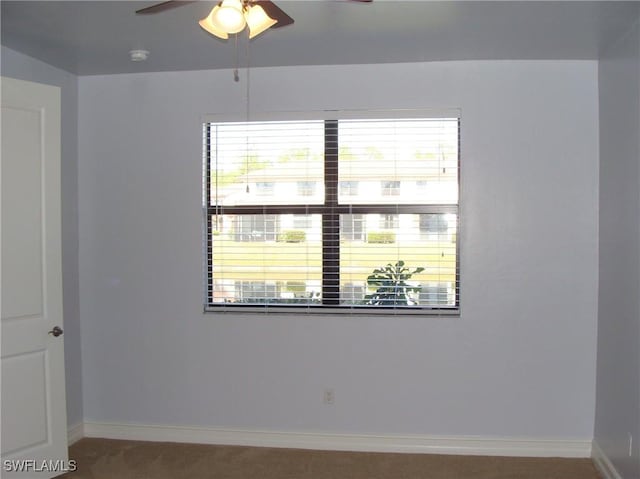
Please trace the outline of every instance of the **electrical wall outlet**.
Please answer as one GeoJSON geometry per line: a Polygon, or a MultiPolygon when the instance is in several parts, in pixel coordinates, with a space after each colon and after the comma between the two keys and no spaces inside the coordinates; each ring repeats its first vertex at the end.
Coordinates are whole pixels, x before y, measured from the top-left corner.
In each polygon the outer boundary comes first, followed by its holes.
{"type": "Polygon", "coordinates": [[[335,393],[333,389],[331,388],[327,388],[324,390],[323,399],[323,403],[327,405],[333,405],[335,401],[335,393]]]}

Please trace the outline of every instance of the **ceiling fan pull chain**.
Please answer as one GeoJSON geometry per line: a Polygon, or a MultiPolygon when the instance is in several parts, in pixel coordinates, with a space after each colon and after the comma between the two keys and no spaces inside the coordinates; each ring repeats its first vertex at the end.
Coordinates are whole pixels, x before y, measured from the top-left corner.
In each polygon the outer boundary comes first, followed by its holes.
{"type": "MultiPolygon", "coordinates": [[[[250,121],[250,41],[249,34],[247,34],[246,55],[247,62],[246,77],[246,120],[247,126],[250,121]]],[[[249,157],[248,132],[246,138],[246,168],[247,172],[246,181],[246,191],[247,195],[250,191],[249,182],[249,157]]]]}
{"type": "Polygon", "coordinates": [[[234,71],[233,73],[235,82],[239,82],[239,74],[238,69],[239,63],[238,34],[235,34],[234,45],[234,71]]]}

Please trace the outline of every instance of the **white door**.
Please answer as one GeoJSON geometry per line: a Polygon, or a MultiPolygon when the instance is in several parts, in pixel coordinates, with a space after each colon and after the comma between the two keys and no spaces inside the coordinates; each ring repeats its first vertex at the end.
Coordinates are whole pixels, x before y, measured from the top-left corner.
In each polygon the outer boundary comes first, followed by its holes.
{"type": "Polygon", "coordinates": [[[2,477],[46,478],[60,475],[68,464],[62,310],[60,175],[60,89],[55,87],[16,80],[2,77],[1,81],[1,283],[1,426],[2,477]]]}

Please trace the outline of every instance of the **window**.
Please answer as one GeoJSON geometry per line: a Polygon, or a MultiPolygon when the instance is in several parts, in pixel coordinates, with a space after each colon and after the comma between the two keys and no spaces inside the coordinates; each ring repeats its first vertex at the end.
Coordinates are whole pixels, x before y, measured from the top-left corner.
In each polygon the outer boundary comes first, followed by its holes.
{"type": "Polygon", "coordinates": [[[448,230],[448,223],[445,214],[437,214],[429,213],[427,214],[420,214],[420,231],[422,232],[436,234],[446,233],[448,230]]]}
{"type": "Polygon", "coordinates": [[[293,214],[293,227],[297,229],[308,229],[312,227],[312,219],[311,215],[303,214],[293,214]]]}
{"type": "Polygon", "coordinates": [[[370,313],[401,309],[405,314],[456,311],[459,306],[458,210],[459,119],[455,118],[346,119],[209,123],[204,124],[204,198],[206,265],[206,310],[228,311],[256,309],[324,311],[328,309],[370,313]]]}
{"type": "Polygon", "coordinates": [[[395,214],[384,214],[380,216],[380,229],[397,229],[399,226],[399,216],[395,214]]]}
{"type": "Polygon", "coordinates": [[[240,242],[254,242],[275,241],[279,230],[279,217],[276,215],[239,215],[234,218],[235,241],[240,242]]]}
{"type": "Polygon", "coordinates": [[[382,181],[381,184],[382,196],[398,196],[400,193],[400,181],[382,181]]]}
{"type": "Polygon", "coordinates": [[[358,196],[358,181],[339,181],[339,197],[358,196]]]}
{"type": "Polygon", "coordinates": [[[272,182],[257,182],[256,185],[257,190],[257,194],[261,196],[270,196],[274,195],[274,183],[272,182]]]}
{"type": "Polygon", "coordinates": [[[427,305],[445,305],[449,303],[450,292],[453,293],[453,289],[450,284],[444,283],[437,283],[435,284],[428,284],[421,287],[419,298],[420,304],[427,305]]]}
{"type": "Polygon", "coordinates": [[[434,241],[449,241],[456,236],[449,233],[455,230],[456,217],[448,214],[436,213],[428,213],[419,215],[419,228],[422,237],[434,241]],[[451,227],[449,223],[453,223],[451,227]]]}
{"type": "Polygon", "coordinates": [[[307,197],[314,196],[316,189],[316,183],[311,181],[301,181],[297,183],[298,195],[307,197]]]}
{"type": "Polygon", "coordinates": [[[365,289],[363,284],[358,284],[346,283],[341,286],[341,296],[340,294],[342,304],[348,305],[360,302],[364,300],[365,293],[365,289]]]}
{"type": "Polygon", "coordinates": [[[340,239],[347,241],[363,241],[365,237],[365,217],[361,214],[343,214],[339,216],[340,222],[340,239]]]}
{"type": "Polygon", "coordinates": [[[237,298],[246,303],[254,303],[261,304],[268,300],[277,296],[278,286],[277,284],[258,281],[237,281],[235,284],[237,298]]]}

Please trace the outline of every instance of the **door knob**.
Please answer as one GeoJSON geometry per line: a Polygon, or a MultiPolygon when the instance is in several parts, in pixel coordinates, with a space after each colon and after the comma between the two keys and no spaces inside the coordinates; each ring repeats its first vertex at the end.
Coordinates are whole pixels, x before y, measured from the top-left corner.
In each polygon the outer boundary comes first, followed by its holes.
{"type": "Polygon", "coordinates": [[[63,330],[59,326],[55,326],[52,330],[47,333],[56,337],[57,337],[63,334],[63,330]]]}

